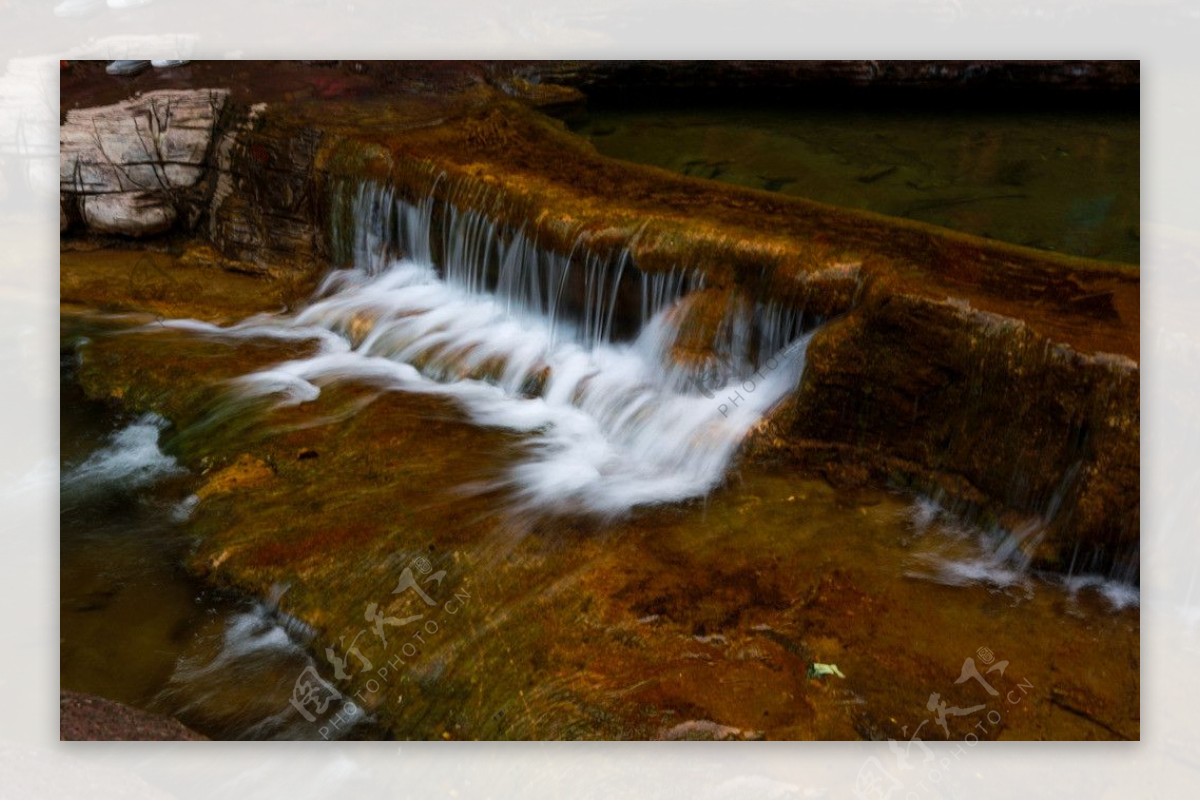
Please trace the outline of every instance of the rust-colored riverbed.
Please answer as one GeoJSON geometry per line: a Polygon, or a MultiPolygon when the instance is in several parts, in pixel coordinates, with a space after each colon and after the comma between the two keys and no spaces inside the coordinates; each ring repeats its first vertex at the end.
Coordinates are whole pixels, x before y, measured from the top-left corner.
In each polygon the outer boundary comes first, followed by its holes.
{"type": "Polygon", "coordinates": [[[1135,594],[1008,571],[989,563],[986,546],[928,503],[883,488],[845,490],[765,464],[739,464],[707,498],[648,507],[607,523],[588,518],[512,519],[502,493],[463,491],[502,472],[521,452],[521,437],[477,425],[448,400],[343,382],[310,402],[284,409],[238,408],[238,424],[214,426],[208,416],[223,403],[218,382],[305,352],[305,343],[237,342],[179,330],[122,334],[129,322],[64,317],[63,468],[67,481],[100,450],[140,460],[143,470],[98,483],[62,509],[62,685],[171,714],[210,736],[454,738],[699,738],[836,739],[871,738],[1106,739],[1139,737],[1139,616],[1135,594]],[[311,666],[338,698],[309,722],[292,705],[294,681],[311,666]],[[137,416],[152,407],[174,421],[137,416]]]}

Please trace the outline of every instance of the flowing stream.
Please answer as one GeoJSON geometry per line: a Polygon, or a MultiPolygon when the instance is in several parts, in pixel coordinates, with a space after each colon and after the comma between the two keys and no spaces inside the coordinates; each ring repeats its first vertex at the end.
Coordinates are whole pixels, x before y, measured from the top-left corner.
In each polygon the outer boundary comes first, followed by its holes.
{"type": "MultiPolygon", "coordinates": [[[[761,551],[764,565],[810,553],[795,569],[825,575],[828,562],[861,566],[880,593],[932,608],[944,606],[948,587],[962,593],[960,627],[997,625],[1009,607],[1037,608],[1028,629],[1058,637],[1058,606],[1098,594],[1115,614],[1137,605],[1136,590],[1092,577],[1043,582],[980,534],[960,527],[932,501],[877,500],[849,509],[826,487],[791,482],[760,468],[732,478],[729,465],[750,430],[801,381],[808,341],[818,322],[800,310],[734,297],[698,359],[680,341],[705,281],[685,268],[652,276],[637,269],[626,252],[593,252],[584,237],[567,257],[539,247],[533,233],[502,228],[482,215],[427,201],[413,204],[366,183],[352,197],[351,268],[332,270],[308,305],[293,315],[261,315],[226,328],[191,320],[169,321],[118,336],[183,336],[222,341],[316,341],[315,351],[229,380],[205,418],[180,434],[207,436],[254,414],[304,409],[341,384],[371,389],[364,402],[390,392],[451,402],[476,427],[506,431],[519,442],[514,455],[491,466],[485,478],[449,487],[454,492],[496,499],[509,526],[560,516],[585,517],[619,529],[640,514],[691,499],[711,498],[712,508],[686,507],[678,531],[695,532],[697,554],[720,540],[715,531],[738,532],[722,546],[729,559],[761,551]],[[743,515],[746,507],[761,507],[752,528],[743,515]]],[[[124,418],[83,397],[74,380],[74,350],[67,348],[63,366],[63,685],[171,714],[212,737],[297,738],[318,736],[288,706],[294,676],[317,665],[310,627],[279,612],[275,598],[245,599],[207,589],[182,572],[194,479],[159,443],[169,424],[157,416],[124,418]]],[[[338,736],[396,736],[363,717],[338,730],[338,736]]],[[[895,622],[902,633],[922,622],[911,615],[895,622]]],[[[1097,614],[1097,602],[1087,600],[1078,619],[1097,614]]],[[[945,644],[945,658],[962,660],[956,645],[945,644]]]]}
{"type": "Polygon", "coordinates": [[[505,236],[479,214],[447,208],[441,268],[433,266],[433,200],[415,206],[393,198],[388,190],[365,184],[354,202],[356,267],[331,273],[310,305],[292,318],[261,317],[227,329],[185,320],[167,325],[224,337],[315,337],[323,343],[320,353],[239,378],[232,394],[235,399],[272,398],[278,406],[314,401],[323,387],[338,381],[362,382],[382,389],[443,395],[458,402],[474,422],[527,435],[526,457],[486,489],[509,491],[515,514],[587,513],[614,518],[639,505],[671,502],[705,494],[722,482],[728,463],[750,429],[800,380],[808,337],[803,312],[765,305],[732,304],[717,336],[716,360],[697,367],[672,358],[690,294],[703,286],[702,278],[679,271],[652,276],[635,270],[624,251],[608,261],[591,254],[574,266],[570,259],[539,248],[520,230],[505,236]],[[613,325],[619,297],[629,282],[640,301],[640,325],[629,341],[617,341],[613,325]],[[582,276],[582,285],[572,298],[570,280],[582,276]]]}

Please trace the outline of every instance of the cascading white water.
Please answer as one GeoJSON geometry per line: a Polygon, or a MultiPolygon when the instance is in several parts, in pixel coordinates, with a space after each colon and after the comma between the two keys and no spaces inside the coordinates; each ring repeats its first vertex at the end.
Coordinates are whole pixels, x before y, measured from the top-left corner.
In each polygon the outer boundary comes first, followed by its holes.
{"type": "Polygon", "coordinates": [[[509,491],[515,511],[619,515],[638,505],[674,501],[705,494],[717,486],[744,435],[800,380],[807,341],[799,313],[744,303],[729,311],[717,382],[699,383],[695,368],[681,365],[671,355],[683,318],[684,297],[703,286],[699,277],[682,271],[648,276],[635,268],[625,252],[607,258],[590,251],[582,240],[567,257],[541,248],[523,231],[501,230],[483,215],[445,205],[435,226],[433,199],[414,205],[393,198],[387,189],[366,185],[355,198],[354,268],[332,272],[311,304],[293,317],[258,317],[227,330],[196,323],[176,323],[237,336],[317,336],[323,344],[317,356],[279,364],[236,381],[236,391],[245,397],[272,396],[281,406],[313,400],[329,382],[362,381],[384,389],[437,394],[455,399],[475,423],[525,433],[529,445],[522,458],[489,488],[509,491]],[[640,327],[630,341],[615,341],[614,322],[620,298],[640,300],[640,327]],[[440,235],[441,264],[434,266],[434,242],[440,235]]]}
{"type": "Polygon", "coordinates": [[[159,446],[159,435],[168,422],[158,414],[144,414],[135,421],[112,435],[109,443],[89,456],[85,461],[63,474],[61,484],[63,507],[75,505],[85,495],[116,490],[135,490],[172,475],[184,472],[174,458],[163,453],[159,446]]]}
{"type": "Polygon", "coordinates": [[[1140,592],[1135,580],[1124,574],[1075,573],[1074,566],[1063,576],[1032,570],[1032,558],[1025,548],[1044,536],[1049,521],[1058,510],[1059,498],[1051,499],[1046,516],[1034,516],[1011,530],[994,523],[985,528],[972,524],[943,505],[941,492],[930,496],[920,496],[911,504],[908,521],[914,534],[923,541],[914,554],[914,566],[905,573],[909,577],[930,580],[950,586],[982,585],[1010,590],[1031,598],[1034,578],[1060,583],[1073,598],[1083,591],[1094,590],[1115,610],[1140,605],[1140,592]]]}

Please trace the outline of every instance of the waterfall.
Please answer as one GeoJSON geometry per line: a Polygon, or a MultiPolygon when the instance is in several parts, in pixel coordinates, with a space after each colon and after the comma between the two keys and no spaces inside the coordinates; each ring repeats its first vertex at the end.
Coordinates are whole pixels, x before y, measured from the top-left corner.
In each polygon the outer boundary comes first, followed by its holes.
{"type": "Polygon", "coordinates": [[[363,184],[353,198],[352,267],[332,271],[308,306],[292,317],[255,318],[220,333],[236,336],[316,336],[323,344],[317,356],[279,364],[236,381],[236,392],[245,397],[270,397],[280,405],[312,400],[332,381],[367,382],[381,389],[435,394],[455,400],[475,424],[521,432],[527,444],[516,464],[486,488],[507,492],[514,511],[531,513],[586,513],[613,518],[639,505],[676,501],[705,494],[718,486],[741,441],[762,416],[799,383],[808,339],[800,312],[739,297],[729,306],[709,354],[701,365],[675,357],[690,298],[705,287],[700,274],[682,269],[651,275],[638,270],[627,249],[594,249],[582,234],[566,255],[538,245],[536,231],[509,228],[482,214],[430,196],[415,204],[401,199],[385,186],[363,184]]]}
{"type": "Polygon", "coordinates": [[[983,523],[967,504],[950,499],[940,490],[916,498],[909,509],[909,526],[920,543],[914,553],[914,565],[905,573],[910,577],[930,580],[951,586],[979,584],[1013,591],[1031,598],[1031,579],[1035,577],[1061,584],[1072,598],[1084,591],[1095,591],[1114,609],[1140,605],[1140,595],[1137,563],[1119,560],[1106,572],[1096,572],[1092,563],[1073,561],[1064,574],[1053,574],[1033,569],[1032,552],[1062,508],[1062,492],[1072,482],[1069,474],[1041,514],[1032,516],[1010,528],[996,522],[983,523]]]}
{"type": "MultiPolygon", "coordinates": [[[[488,294],[500,302],[506,312],[531,315],[549,320],[552,334],[567,326],[563,334],[590,347],[635,332],[663,308],[704,285],[702,275],[693,271],[676,270],[648,275],[631,267],[627,248],[614,253],[597,252],[580,234],[569,254],[538,246],[535,235],[502,224],[477,209],[461,209],[449,200],[437,201],[432,193],[416,204],[400,200],[390,186],[364,182],[354,190],[350,203],[351,234],[351,264],[355,270],[373,276],[389,270],[398,259],[425,265],[437,265],[442,281],[474,295],[488,294]]],[[[335,240],[346,234],[335,230],[335,240]]]]}

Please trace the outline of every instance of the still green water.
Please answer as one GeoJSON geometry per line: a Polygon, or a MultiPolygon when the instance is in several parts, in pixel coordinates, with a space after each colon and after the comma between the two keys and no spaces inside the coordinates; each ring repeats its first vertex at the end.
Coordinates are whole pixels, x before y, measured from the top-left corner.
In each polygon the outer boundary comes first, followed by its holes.
{"type": "Polygon", "coordinates": [[[576,132],[588,138],[602,154],[685,174],[929,223],[1021,245],[1111,261],[1139,264],[1139,117],[1133,113],[1028,111],[1002,113],[978,112],[730,108],[635,110],[599,109],[568,121],[576,132]]]}

